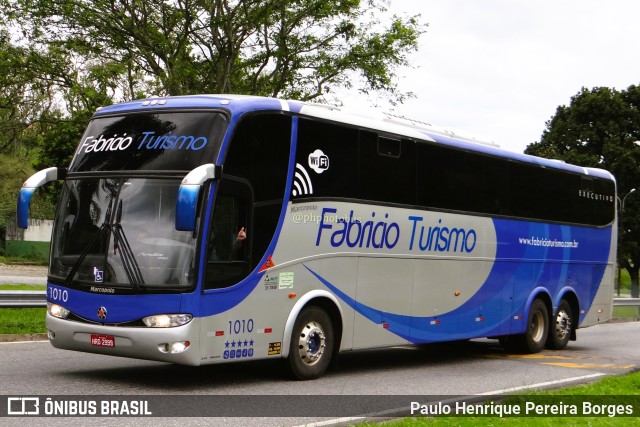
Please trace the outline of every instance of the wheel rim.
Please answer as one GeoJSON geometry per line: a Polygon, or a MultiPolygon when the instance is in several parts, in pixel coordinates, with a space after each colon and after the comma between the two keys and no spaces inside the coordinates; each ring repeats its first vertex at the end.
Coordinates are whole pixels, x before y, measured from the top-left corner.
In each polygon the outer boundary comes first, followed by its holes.
{"type": "Polygon", "coordinates": [[[304,364],[309,366],[314,365],[322,358],[326,344],[325,334],[320,324],[314,321],[311,321],[304,326],[300,334],[298,345],[300,358],[304,364]]]}
{"type": "Polygon", "coordinates": [[[545,330],[545,324],[543,315],[540,311],[536,311],[533,315],[531,321],[531,339],[535,342],[539,342],[543,339],[545,330]]]}
{"type": "Polygon", "coordinates": [[[555,329],[556,331],[556,335],[560,340],[564,340],[569,333],[571,329],[571,319],[568,313],[564,310],[560,310],[556,317],[556,325],[555,329]]]}

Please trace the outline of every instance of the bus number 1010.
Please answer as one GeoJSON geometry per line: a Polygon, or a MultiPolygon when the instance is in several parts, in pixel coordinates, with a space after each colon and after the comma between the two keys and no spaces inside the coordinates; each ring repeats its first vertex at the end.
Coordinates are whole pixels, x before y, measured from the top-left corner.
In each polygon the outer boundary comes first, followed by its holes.
{"type": "Polygon", "coordinates": [[[249,333],[253,332],[254,327],[254,323],[253,319],[243,319],[241,320],[229,321],[229,334],[240,334],[249,333]]]}

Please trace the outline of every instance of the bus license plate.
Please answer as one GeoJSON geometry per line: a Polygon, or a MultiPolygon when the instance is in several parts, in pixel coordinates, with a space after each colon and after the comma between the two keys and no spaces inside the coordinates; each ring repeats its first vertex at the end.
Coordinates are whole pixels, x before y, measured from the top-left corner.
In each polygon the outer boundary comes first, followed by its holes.
{"type": "Polygon", "coordinates": [[[115,347],[115,340],[113,336],[107,335],[92,334],[90,338],[90,342],[92,346],[111,347],[115,347]]]}

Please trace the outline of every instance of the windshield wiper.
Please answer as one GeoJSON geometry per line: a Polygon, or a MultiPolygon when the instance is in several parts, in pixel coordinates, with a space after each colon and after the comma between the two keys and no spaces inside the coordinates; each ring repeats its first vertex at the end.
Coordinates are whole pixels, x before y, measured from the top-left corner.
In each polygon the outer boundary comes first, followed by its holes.
{"type": "Polygon", "coordinates": [[[122,200],[119,201],[115,220],[111,224],[113,206],[114,200],[118,199],[119,194],[111,197],[104,220],[99,229],[94,233],[65,278],[65,284],[70,285],[73,278],[77,272],[95,244],[105,232],[111,231],[114,239],[114,256],[119,250],[124,270],[132,288],[136,291],[140,290],[141,285],[144,285],[144,279],[132,249],[121,225],[122,211],[122,200]]]}
{"type": "Polygon", "coordinates": [[[140,285],[144,285],[144,280],[139,266],[126,236],[120,222],[122,215],[122,201],[120,201],[117,210],[116,219],[112,227],[114,238],[114,255],[116,254],[119,248],[123,267],[131,285],[137,292],[140,288],[140,285]]]}
{"type": "Polygon", "coordinates": [[[105,215],[105,219],[98,230],[94,233],[88,243],[80,254],[78,258],[67,275],[65,279],[65,285],[70,285],[72,280],[93,246],[98,240],[104,232],[110,228],[109,223],[110,222],[113,198],[109,203],[107,211],[105,215]]]}

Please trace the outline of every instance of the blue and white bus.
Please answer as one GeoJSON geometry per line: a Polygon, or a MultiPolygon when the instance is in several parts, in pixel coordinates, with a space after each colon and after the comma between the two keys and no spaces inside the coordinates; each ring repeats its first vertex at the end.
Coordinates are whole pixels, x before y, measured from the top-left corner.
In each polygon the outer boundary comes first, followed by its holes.
{"type": "Polygon", "coordinates": [[[140,100],[104,107],[94,114],[68,168],[50,168],[37,173],[24,183],[18,203],[18,223],[26,228],[30,197],[36,188],[52,180],[63,180],[52,238],[47,290],[48,311],[46,321],[50,343],[57,348],[193,365],[285,358],[295,377],[306,380],[320,376],[340,351],[489,337],[499,339],[507,349],[535,353],[546,347],[561,349],[576,336],[576,329],[609,320],[611,314],[616,240],[616,184],[610,172],[510,152],[391,116],[364,117],[329,107],[261,97],[204,95],[140,100]]]}

